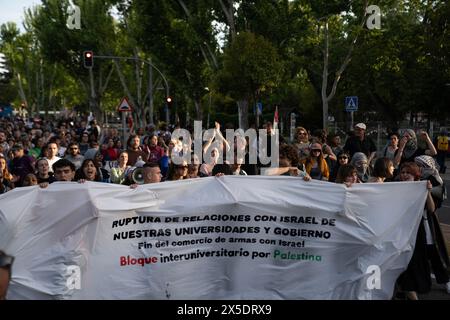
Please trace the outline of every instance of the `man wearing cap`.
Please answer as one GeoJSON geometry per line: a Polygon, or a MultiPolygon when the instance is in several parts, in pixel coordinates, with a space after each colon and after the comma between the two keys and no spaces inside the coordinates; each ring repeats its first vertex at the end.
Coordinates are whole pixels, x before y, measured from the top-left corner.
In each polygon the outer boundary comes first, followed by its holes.
{"type": "Polygon", "coordinates": [[[343,150],[349,153],[351,157],[357,152],[361,152],[365,154],[368,159],[369,165],[374,158],[375,158],[376,154],[376,147],[374,142],[369,138],[365,136],[366,130],[366,125],[363,123],[359,123],[355,125],[354,136],[348,138],[346,142],[343,150]]]}

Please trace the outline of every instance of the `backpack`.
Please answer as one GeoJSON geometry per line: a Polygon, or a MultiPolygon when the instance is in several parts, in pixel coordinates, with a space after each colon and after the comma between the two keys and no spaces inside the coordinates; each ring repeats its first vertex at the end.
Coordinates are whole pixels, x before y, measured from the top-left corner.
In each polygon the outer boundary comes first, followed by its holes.
{"type": "Polygon", "coordinates": [[[437,149],[441,151],[447,151],[448,149],[448,137],[446,136],[439,136],[438,138],[437,145],[437,149]]]}

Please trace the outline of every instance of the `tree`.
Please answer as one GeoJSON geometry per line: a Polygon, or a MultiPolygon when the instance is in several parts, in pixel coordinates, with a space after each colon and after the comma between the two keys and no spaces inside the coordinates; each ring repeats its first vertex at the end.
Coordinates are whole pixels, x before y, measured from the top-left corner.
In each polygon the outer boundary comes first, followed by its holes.
{"type": "Polygon", "coordinates": [[[92,50],[94,55],[106,55],[114,50],[116,45],[115,38],[115,29],[113,20],[109,13],[110,4],[102,0],[80,0],[75,3],[81,8],[81,30],[66,28],[68,1],[47,0],[33,12],[29,11],[30,23],[41,47],[44,58],[49,61],[54,61],[61,65],[74,77],[84,90],[92,112],[99,118],[101,110],[100,105],[102,95],[106,89],[106,84],[112,72],[110,62],[95,60],[94,67],[88,70],[84,68],[81,60],[83,51],[92,50]],[[94,74],[98,74],[96,84],[94,74]]]}
{"type": "Polygon", "coordinates": [[[272,44],[261,36],[257,36],[249,32],[240,32],[232,43],[225,50],[223,60],[223,65],[218,75],[218,85],[222,92],[226,93],[236,100],[239,112],[239,128],[248,129],[248,110],[249,102],[256,102],[261,93],[270,90],[278,85],[283,73],[283,64],[277,51],[272,44]]]}
{"type": "Polygon", "coordinates": [[[215,40],[213,34],[211,8],[207,0],[191,2],[187,2],[179,0],[163,1],[142,1],[138,0],[133,3],[136,20],[136,31],[144,48],[154,56],[156,61],[162,63],[174,86],[178,101],[182,99],[185,94],[194,102],[196,118],[201,120],[202,114],[201,99],[206,93],[205,89],[209,82],[209,73],[206,69],[217,66],[215,54],[215,40]]]}

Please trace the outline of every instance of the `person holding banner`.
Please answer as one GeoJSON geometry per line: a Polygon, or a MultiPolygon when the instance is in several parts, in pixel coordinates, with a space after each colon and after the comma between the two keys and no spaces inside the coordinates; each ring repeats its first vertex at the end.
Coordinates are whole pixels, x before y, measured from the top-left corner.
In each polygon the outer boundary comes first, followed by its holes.
{"type": "MultiPolygon", "coordinates": [[[[417,233],[416,241],[413,254],[406,270],[400,276],[397,281],[400,291],[406,293],[406,298],[410,300],[418,300],[417,293],[428,293],[431,289],[431,271],[427,256],[427,247],[428,239],[426,229],[429,229],[425,223],[420,223],[417,233]]],[[[420,170],[417,164],[410,162],[404,162],[400,168],[400,181],[419,181],[421,176],[420,170]]],[[[429,191],[424,210],[424,218],[421,222],[426,222],[425,218],[435,211],[435,205],[430,192],[429,191]]],[[[430,191],[432,187],[431,183],[428,183],[426,188],[430,191]]]]}
{"type": "Polygon", "coordinates": [[[382,157],[384,158],[379,158],[375,161],[374,168],[372,174],[373,175],[369,178],[368,182],[375,183],[383,183],[386,181],[390,181],[393,179],[394,169],[395,169],[392,160],[386,157],[382,157]]]}
{"type": "Polygon", "coordinates": [[[338,183],[344,184],[348,187],[350,187],[355,183],[362,183],[359,179],[356,167],[350,164],[345,164],[340,166],[338,170],[337,175],[335,182],[338,183]]]}
{"type": "Polygon", "coordinates": [[[9,282],[11,278],[11,269],[13,262],[14,258],[8,255],[7,255],[2,251],[0,251],[0,300],[5,300],[9,284],[9,282]]]}
{"type": "Polygon", "coordinates": [[[289,176],[295,176],[302,177],[304,181],[309,181],[312,179],[309,175],[304,169],[304,165],[300,161],[296,148],[294,146],[286,144],[281,144],[279,152],[279,167],[270,168],[266,168],[262,171],[263,175],[274,176],[274,175],[289,176]]]}
{"type": "Polygon", "coordinates": [[[131,167],[127,164],[128,160],[128,152],[126,151],[122,151],[119,155],[118,166],[116,167],[111,168],[111,182],[117,184],[121,184],[126,180],[126,176],[128,171],[131,167]]]}
{"type": "MultiPolygon", "coordinates": [[[[427,256],[438,284],[445,284],[446,293],[450,293],[450,280],[448,271],[450,266],[449,255],[446,246],[444,235],[441,229],[438,217],[435,212],[430,212],[423,218],[427,222],[425,225],[425,229],[427,233],[427,256]]],[[[440,176],[434,159],[429,156],[423,155],[415,158],[415,162],[419,167],[421,171],[421,180],[425,180],[431,183],[432,188],[430,192],[436,207],[436,211],[440,207],[443,200],[444,182],[440,176]]]]}
{"type": "Polygon", "coordinates": [[[370,176],[371,176],[371,169],[370,164],[367,157],[364,153],[360,152],[356,152],[352,157],[350,163],[356,167],[358,174],[359,180],[364,183],[368,181],[370,176]]]}
{"type": "Polygon", "coordinates": [[[331,169],[329,181],[331,182],[335,182],[339,168],[344,165],[349,163],[350,159],[350,155],[346,152],[342,150],[339,154],[338,152],[338,160],[332,169],[331,169]]]}
{"type": "Polygon", "coordinates": [[[188,171],[187,176],[189,179],[196,178],[200,178],[199,171],[200,162],[197,155],[196,154],[192,154],[191,157],[191,162],[188,166],[188,171]]]}
{"type": "Polygon", "coordinates": [[[188,174],[188,166],[187,162],[183,160],[180,164],[171,163],[169,169],[169,175],[168,179],[169,181],[173,181],[187,179],[189,178],[187,174],[188,174]]]}

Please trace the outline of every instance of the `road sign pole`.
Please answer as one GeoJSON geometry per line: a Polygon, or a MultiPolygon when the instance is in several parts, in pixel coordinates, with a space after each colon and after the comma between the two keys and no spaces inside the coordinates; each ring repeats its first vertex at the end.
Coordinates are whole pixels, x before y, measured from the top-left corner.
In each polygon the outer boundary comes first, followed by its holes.
{"type": "Polygon", "coordinates": [[[122,135],[123,143],[122,148],[127,149],[126,142],[126,119],[125,112],[121,112],[122,116],[122,129],[123,137],[122,135]]]}
{"type": "Polygon", "coordinates": [[[257,130],[259,127],[259,122],[260,124],[259,117],[259,110],[257,105],[256,116],[256,126],[257,130]]]}
{"type": "Polygon", "coordinates": [[[350,130],[352,130],[354,126],[354,111],[352,111],[350,112],[351,116],[351,123],[350,130]]]}

